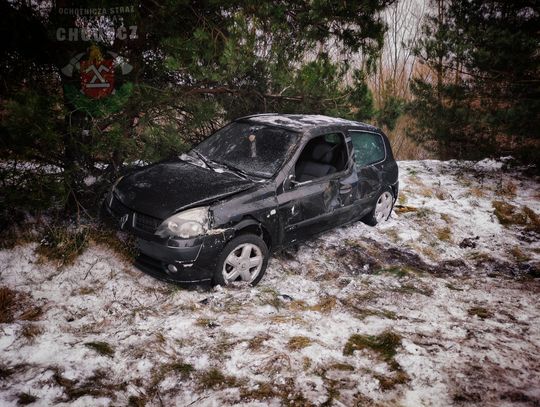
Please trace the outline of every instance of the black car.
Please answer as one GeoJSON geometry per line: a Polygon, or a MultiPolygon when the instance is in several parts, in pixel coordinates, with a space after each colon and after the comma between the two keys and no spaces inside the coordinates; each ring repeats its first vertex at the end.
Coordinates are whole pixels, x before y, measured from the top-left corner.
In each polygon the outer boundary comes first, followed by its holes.
{"type": "Polygon", "coordinates": [[[237,119],[216,132],[189,152],[176,159],[145,166],[118,180],[103,205],[120,227],[136,235],[139,254],[136,263],[140,269],[160,279],[182,283],[207,281],[224,286],[238,280],[256,285],[264,275],[270,253],[335,227],[359,220],[373,225],[389,217],[398,193],[398,167],[393,157],[389,141],[382,131],[368,124],[318,115],[296,115],[262,114],[237,119]]]}

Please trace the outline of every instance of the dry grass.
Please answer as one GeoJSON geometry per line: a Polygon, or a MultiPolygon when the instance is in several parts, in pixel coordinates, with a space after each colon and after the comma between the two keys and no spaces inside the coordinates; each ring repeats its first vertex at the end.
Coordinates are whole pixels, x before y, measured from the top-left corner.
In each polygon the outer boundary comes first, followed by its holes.
{"type": "Polygon", "coordinates": [[[524,226],[529,230],[540,232],[540,217],[533,210],[526,206],[520,208],[509,203],[501,201],[493,201],[492,205],[494,209],[494,214],[502,225],[509,226],[515,225],[524,226]]]}
{"type": "Polygon", "coordinates": [[[473,307],[468,310],[468,314],[471,316],[476,316],[481,319],[484,319],[492,317],[492,312],[486,308],[482,307],[473,307]]]}
{"type": "Polygon", "coordinates": [[[84,251],[88,244],[88,236],[89,232],[88,228],[73,229],[65,226],[54,225],[48,227],[42,239],[40,244],[36,250],[39,262],[51,262],[56,263],[59,268],[73,263],[80,254],[84,251]]]}
{"type": "Polygon", "coordinates": [[[13,321],[14,311],[14,307],[16,300],[17,292],[7,287],[0,287],[0,323],[9,323],[13,321]]]}
{"type": "Polygon", "coordinates": [[[352,355],[355,351],[367,349],[375,352],[385,361],[392,361],[397,352],[397,347],[401,345],[401,337],[397,334],[391,331],[385,331],[379,335],[373,336],[354,334],[349,338],[343,349],[343,353],[346,357],[352,355]]]}
{"type": "Polygon", "coordinates": [[[104,247],[112,250],[122,258],[125,262],[131,262],[137,253],[134,237],[129,235],[126,237],[120,238],[115,230],[108,228],[91,228],[89,231],[89,239],[93,242],[104,247]]]}
{"type": "Polygon", "coordinates": [[[311,339],[307,337],[303,336],[294,336],[289,339],[289,340],[287,344],[288,349],[294,351],[302,349],[311,345],[312,343],[311,339]]]}
{"type": "Polygon", "coordinates": [[[444,227],[436,230],[436,235],[439,240],[447,242],[450,242],[452,237],[452,232],[450,228],[448,227],[444,227]]]}
{"type": "Polygon", "coordinates": [[[30,342],[34,342],[37,337],[42,334],[44,330],[43,329],[42,327],[36,324],[27,324],[22,327],[21,335],[25,338],[30,342]]]}
{"type": "Polygon", "coordinates": [[[19,393],[17,397],[17,404],[20,405],[28,405],[33,403],[37,401],[37,397],[29,393],[22,392],[24,393],[19,393]]]}
{"type": "Polygon", "coordinates": [[[471,187],[470,190],[470,194],[473,196],[477,198],[481,198],[485,197],[485,189],[476,187],[471,187]]]}
{"type": "Polygon", "coordinates": [[[510,181],[504,183],[502,183],[500,187],[497,189],[497,193],[506,197],[510,198],[514,198],[516,195],[517,189],[517,185],[510,181]]]}
{"type": "Polygon", "coordinates": [[[519,246],[514,246],[514,247],[509,250],[509,251],[511,255],[516,261],[521,262],[527,261],[531,259],[531,256],[526,253],[523,252],[519,246]]]}
{"type": "Polygon", "coordinates": [[[240,387],[240,382],[234,376],[226,375],[220,370],[217,368],[210,368],[210,369],[203,371],[198,374],[198,385],[200,390],[214,389],[221,389],[235,387],[240,387]]]}
{"type": "Polygon", "coordinates": [[[94,341],[96,342],[89,342],[85,343],[85,346],[94,350],[98,353],[104,356],[113,357],[115,352],[113,347],[106,342],[98,341],[94,341]]]}
{"type": "Polygon", "coordinates": [[[269,340],[271,337],[269,334],[265,333],[261,334],[259,334],[252,338],[248,341],[248,349],[252,350],[253,351],[257,351],[261,349],[265,341],[269,340]]]}

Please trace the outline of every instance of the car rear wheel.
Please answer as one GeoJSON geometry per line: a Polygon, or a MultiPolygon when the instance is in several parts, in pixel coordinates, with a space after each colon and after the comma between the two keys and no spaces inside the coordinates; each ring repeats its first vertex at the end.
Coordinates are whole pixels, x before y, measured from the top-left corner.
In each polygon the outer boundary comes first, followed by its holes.
{"type": "Polygon", "coordinates": [[[366,217],[362,219],[364,223],[373,226],[386,220],[389,218],[394,202],[394,197],[390,188],[385,188],[378,198],[374,207],[370,213],[366,217]]]}
{"type": "Polygon", "coordinates": [[[237,282],[243,282],[254,286],[261,280],[266,270],[269,254],[267,246],[261,238],[252,234],[243,234],[232,239],[224,248],[219,257],[214,275],[213,281],[214,285],[228,285],[237,282]]]}

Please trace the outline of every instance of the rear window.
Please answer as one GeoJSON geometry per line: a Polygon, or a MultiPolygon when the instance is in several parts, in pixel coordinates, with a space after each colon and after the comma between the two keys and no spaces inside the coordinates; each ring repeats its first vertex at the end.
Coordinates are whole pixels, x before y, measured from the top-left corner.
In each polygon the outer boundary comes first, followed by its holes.
{"type": "Polygon", "coordinates": [[[384,160],[385,156],[385,149],[383,140],[381,135],[375,133],[359,131],[349,131],[354,149],[356,164],[359,166],[364,166],[384,160]]]}

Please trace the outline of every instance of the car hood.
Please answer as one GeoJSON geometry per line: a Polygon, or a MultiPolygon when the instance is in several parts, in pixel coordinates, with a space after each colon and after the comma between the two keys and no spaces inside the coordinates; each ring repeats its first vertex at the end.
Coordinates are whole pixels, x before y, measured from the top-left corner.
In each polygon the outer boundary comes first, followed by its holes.
{"type": "Polygon", "coordinates": [[[116,195],[124,205],[131,209],[163,220],[185,207],[202,205],[245,190],[253,186],[256,182],[242,179],[229,172],[217,172],[211,169],[205,168],[180,160],[154,164],[136,171],[126,176],[119,182],[114,191],[116,195]]]}

